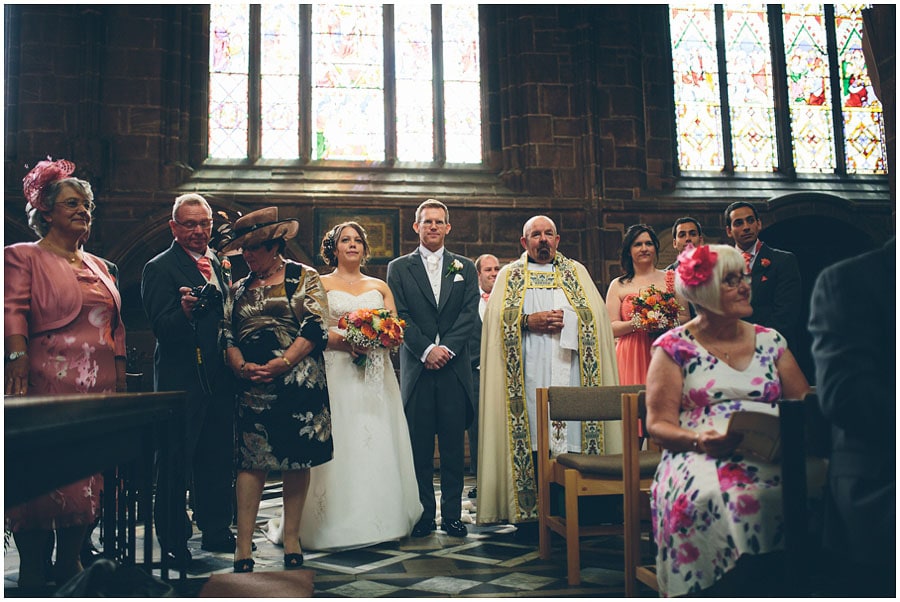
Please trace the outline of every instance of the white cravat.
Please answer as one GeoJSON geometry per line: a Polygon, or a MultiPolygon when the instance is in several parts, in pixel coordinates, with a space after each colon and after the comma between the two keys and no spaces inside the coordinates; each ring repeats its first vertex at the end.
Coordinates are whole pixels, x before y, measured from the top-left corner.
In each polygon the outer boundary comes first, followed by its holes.
{"type": "Polygon", "coordinates": [[[440,293],[440,276],[441,258],[436,254],[432,254],[425,257],[426,263],[426,268],[436,303],[439,299],[440,293]]]}

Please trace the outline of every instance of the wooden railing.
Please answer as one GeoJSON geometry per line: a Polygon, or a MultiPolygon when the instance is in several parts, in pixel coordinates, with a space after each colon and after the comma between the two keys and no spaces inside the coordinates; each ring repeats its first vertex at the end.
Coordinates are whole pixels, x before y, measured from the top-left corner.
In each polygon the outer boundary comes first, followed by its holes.
{"type": "MultiPolygon", "coordinates": [[[[103,520],[103,555],[125,564],[136,564],[136,526],[140,515],[144,522],[144,564],[148,570],[153,566],[153,491],[154,457],[169,458],[168,451],[177,439],[184,436],[184,392],[179,392],[21,397],[4,397],[5,446],[4,475],[5,508],[12,507],[59,487],[99,472],[104,473],[103,520]]],[[[168,578],[168,558],[162,554],[160,565],[163,577],[168,578]]]]}

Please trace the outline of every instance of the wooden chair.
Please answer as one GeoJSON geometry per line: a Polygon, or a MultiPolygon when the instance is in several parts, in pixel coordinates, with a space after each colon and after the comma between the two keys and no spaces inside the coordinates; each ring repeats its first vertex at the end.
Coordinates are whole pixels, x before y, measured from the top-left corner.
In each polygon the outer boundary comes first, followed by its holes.
{"type": "Polygon", "coordinates": [[[623,472],[622,455],[597,455],[566,453],[551,459],[549,447],[549,435],[550,421],[574,420],[579,421],[602,421],[621,420],[621,401],[623,393],[640,391],[644,385],[596,387],[554,387],[537,389],[537,411],[539,502],[539,549],[541,558],[549,560],[551,549],[551,533],[556,532],[566,540],[568,575],[568,585],[580,585],[580,537],[623,533],[623,524],[603,525],[580,525],[578,502],[580,497],[623,495],[623,472]],[[550,490],[553,483],[563,487],[565,515],[551,515],[550,490]]]}
{"type": "Polygon", "coordinates": [[[642,524],[647,523],[647,531],[652,533],[650,526],[650,488],[655,470],[661,456],[658,447],[648,441],[649,452],[640,452],[641,441],[639,434],[639,424],[646,424],[646,410],[645,392],[627,393],[622,396],[624,475],[625,580],[625,597],[635,597],[638,582],[645,584],[655,591],[659,591],[656,572],[655,557],[647,564],[641,564],[642,524]]]}

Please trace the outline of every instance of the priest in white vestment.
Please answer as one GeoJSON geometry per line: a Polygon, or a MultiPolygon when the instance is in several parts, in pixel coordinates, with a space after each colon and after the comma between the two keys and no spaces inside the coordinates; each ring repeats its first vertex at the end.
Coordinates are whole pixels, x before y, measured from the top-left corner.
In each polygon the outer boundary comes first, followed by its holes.
{"type": "MultiPolygon", "coordinates": [[[[526,252],[516,261],[504,267],[498,275],[484,314],[481,347],[481,368],[477,481],[478,499],[477,524],[489,524],[501,522],[523,523],[538,520],[537,474],[532,452],[537,451],[536,388],[552,386],[605,386],[618,384],[614,339],[604,301],[585,267],[557,252],[559,237],[555,224],[547,216],[536,216],[526,221],[521,242],[526,252]]],[[[554,422],[551,429],[550,452],[555,455],[566,452],[601,453],[622,453],[621,428],[604,427],[604,423],[554,422]]]]}

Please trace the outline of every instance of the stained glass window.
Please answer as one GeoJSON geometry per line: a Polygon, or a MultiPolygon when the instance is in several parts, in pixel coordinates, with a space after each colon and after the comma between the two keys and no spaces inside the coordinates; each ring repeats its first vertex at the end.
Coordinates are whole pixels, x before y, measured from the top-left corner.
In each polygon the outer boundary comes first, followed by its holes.
{"type": "Polygon", "coordinates": [[[211,5],[209,157],[216,158],[343,160],[383,162],[395,160],[425,162],[482,163],[481,76],[478,5],[359,5],[341,4],[285,5],[264,3],[253,5],[211,5]],[[444,74],[443,82],[434,82],[435,71],[444,74]]]}
{"type": "Polygon", "coordinates": [[[410,4],[395,12],[394,22],[395,38],[397,141],[397,155],[400,160],[415,161],[430,161],[434,153],[434,107],[432,53],[432,33],[429,4],[410,4]]]}
{"type": "Polygon", "coordinates": [[[669,4],[678,152],[681,171],[737,171],[813,173],[886,174],[886,157],[881,106],[872,89],[861,50],[861,5],[812,5],[806,4],[752,5],[730,4],[719,5],[669,4]],[[779,164],[779,136],[789,137],[790,156],[780,158],[789,165],[779,164]],[[832,108],[834,102],[841,102],[842,120],[832,108]],[[775,106],[787,106],[787,115],[778,115],[775,106]],[[841,90],[831,90],[836,77],[841,83],[841,90]],[[777,40],[782,48],[770,49],[770,40],[777,40]],[[839,65],[830,65],[829,56],[837,56],[839,65]],[[832,35],[837,41],[835,49],[828,46],[832,35]],[[725,74],[719,73],[718,64],[726,65],[725,74]],[[775,101],[779,94],[784,100],[781,105],[775,101]]]}
{"type": "Polygon", "coordinates": [[[298,10],[297,5],[263,4],[261,16],[261,134],[261,153],[263,158],[291,158],[298,156],[299,72],[299,47],[298,10]]]}
{"type": "Polygon", "coordinates": [[[774,100],[771,69],[771,56],[766,5],[726,5],[724,18],[727,64],[728,104],[732,130],[732,149],[735,171],[771,171],[775,168],[776,146],[774,111],[774,100]]]}
{"type": "Polygon", "coordinates": [[[478,34],[479,28],[477,5],[461,5],[445,4],[443,8],[443,49],[446,140],[447,162],[467,162],[472,157],[481,157],[481,133],[480,70],[478,34]]]}
{"type": "Polygon", "coordinates": [[[834,171],[835,164],[833,128],[830,120],[832,97],[828,78],[829,74],[826,32],[822,5],[790,4],[783,11],[785,57],[789,92],[788,96],[793,134],[793,149],[794,163],[798,172],[827,173],[834,171]]]}
{"type": "Polygon", "coordinates": [[[886,154],[882,106],[875,94],[868,74],[862,49],[862,24],[861,5],[846,5],[836,4],[835,9],[837,52],[841,85],[840,98],[843,109],[845,152],[848,173],[886,173],[886,154]]]}
{"type": "Polygon", "coordinates": [[[715,22],[712,7],[691,9],[672,7],[670,13],[673,65],[675,81],[675,101],[678,138],[679,162],[684,170],[719,170],[724,167],[720,96],[716,46],[715,22]]]}
{"type": "Polygon", "coordinates": [[[383,21],[381,6],[313,5],[312,14],[312,122],[313,126],[312,159],[384,160],[384,103],[383,84],[384,80],[383,21]]]}
{"type": "Polygon", "coordinates": [[[248,135],[248,88],[249,40],[248,5],[235,4],[211,5],[210,14],[209,104],[209,155],[222,158],[241,158],[246,156],[248,135]]]}

